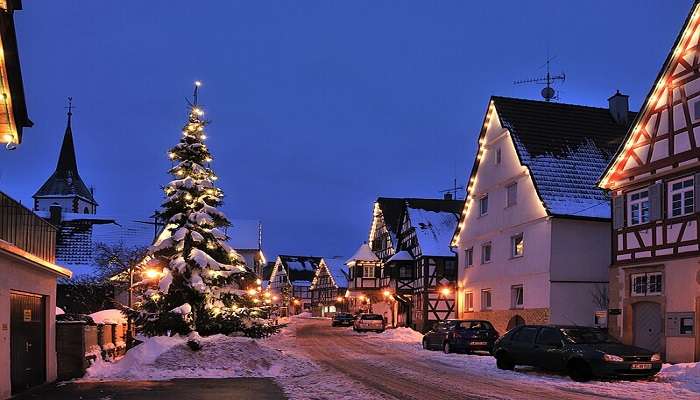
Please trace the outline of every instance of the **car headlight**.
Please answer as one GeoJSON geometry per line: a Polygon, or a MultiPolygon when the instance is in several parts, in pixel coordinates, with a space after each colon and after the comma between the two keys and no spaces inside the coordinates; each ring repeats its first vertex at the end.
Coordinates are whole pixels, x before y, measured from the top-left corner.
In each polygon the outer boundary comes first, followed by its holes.
{"type": "Polygon", "coordinates": [[[651,357],[651,361],[661,361],[661,357],[660,353],[654,353],[651,357]]]}
{"type": "Polygon", "coordinates": [[[607,362],[623,362],[624,360],[622,357],[614,355],[608,354],[603,354],[603,360],[607,362]]]}

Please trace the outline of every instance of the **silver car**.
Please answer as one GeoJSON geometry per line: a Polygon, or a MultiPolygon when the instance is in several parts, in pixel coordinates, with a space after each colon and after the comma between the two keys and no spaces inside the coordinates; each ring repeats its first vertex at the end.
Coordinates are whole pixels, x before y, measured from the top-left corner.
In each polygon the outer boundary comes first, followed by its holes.
{"type": "Polygon", "coordinates": [[[362,314],[354,321],[353,330],[358,332],[367,331],[375,331],[380,333],[385,330],[385,325],[384,318],[378,314],[373,314],[368,313],[362,314]]]}

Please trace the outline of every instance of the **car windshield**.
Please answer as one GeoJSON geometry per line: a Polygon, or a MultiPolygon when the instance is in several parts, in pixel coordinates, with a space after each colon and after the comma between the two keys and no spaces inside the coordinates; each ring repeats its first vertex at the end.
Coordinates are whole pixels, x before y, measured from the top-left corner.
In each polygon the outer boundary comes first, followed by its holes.
{"type": "Polygon", "coordinates": [[[460,330],[474,329],[475,330],[490,330],[491,326],[489,322],[483,321],[457,321],[459,322],[455,325],[455,329],[460,330]]]}
{"type": "Polygon", "coordinates": [[[566,338],[567,338],[572,342],[578,344],[588,344],[611,343],[620,343],[617,340],[602,330],[596,329],[575,328],[573,329],[564,329],[563,332],[566,338]]]}
{"type": "Polygon", "coordinates": [[[366,320],[383,320],[382,316],[381,315],[373,314],[365,314],[367,315],[362,315],[361,319],[366,320]]]}

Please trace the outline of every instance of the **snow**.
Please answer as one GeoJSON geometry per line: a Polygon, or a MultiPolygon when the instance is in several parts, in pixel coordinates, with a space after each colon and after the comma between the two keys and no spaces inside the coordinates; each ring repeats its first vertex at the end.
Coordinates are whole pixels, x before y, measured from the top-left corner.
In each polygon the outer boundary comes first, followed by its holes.
{"type": "Polygon", "coordinates": [[[458,223],[459,216],[451,212],[437,212],[416,208],[408,207],[407,210],[411,224],[415,229],[417,240],[423,256],[435,256],[454,257],[455,255],[450,249],[452,238],[458,223]]]}
{"type": "Polygon", "coordinates": [[[402,250],[395,254],[386,261],[388,263],[394,261],[413,261],[414,259],[408,251],[402,250]]]}
{"type": "Polygon", "coordinates": [[[178,314],[186,315],[191,313],[192,309],[189,303],[185,303],[171,310],[171,312],[178,314]]]}
{"type": "Polygon", "coordinates": [[[82,381],[109,380],[167,380],[177,378],[221,378],[244,377],[298,377],[310,375],[318,369],[314,364],[306,360],[286,354],[281,350],[274,348],[274,343],[268,344],[269,339],[254,339],[221,335],[214,335],[197,339],[202,345],[202,349],[194,352],[186,344],[188,338],[181,336],[167,337],[163,336],[147,338],[143,343],[128,351],[124,357],[112,363],[97,360],[90,368],[82,381]]]}
{"type": "Polygon", "coordinates": [[[108,309],[89,314],[96,324],[122,324],[127,322],[127,319],[121,311],[117,309],[108,309]]]}
{"type": "Polygon", "coordinates": [[[292,285],[298,287],[309,287],[311,286],[311,282],[310,281],[302,280],[296,280],[291,282],[292,285]]]}
{"type": "Polygon", "coordinates": [[[61,315],[65,314],[65,311],[62,309],[58,307],[56,307],[55,311],[55,315],[61,315]]]}
{"type": "Polygon", "coordinates": [[[378,257],[372,251],[367,243],[363,243],[357,250],[350,259],[347,260],[346,263],[347,264],[351,262],[362,261],[379,261],[378,257]]]}
{"type": "MultiPolygon", "coordinates": [[[[336,258],[325,258],[322,260],[325,265],[329,274],[332,278],[335,284],[340,288],[348,288],[348,268],[340,261],[336,258]]],[[[316,275],[320,274],[320,268],[316,275]]]]}
{"type": "Polygon", "coordinates": [[[315,266],[313,264],[305,262],[295,261],[287,261],[287,266],[290,270],[301,271],[313,271],[315,270],[315,266]]]}

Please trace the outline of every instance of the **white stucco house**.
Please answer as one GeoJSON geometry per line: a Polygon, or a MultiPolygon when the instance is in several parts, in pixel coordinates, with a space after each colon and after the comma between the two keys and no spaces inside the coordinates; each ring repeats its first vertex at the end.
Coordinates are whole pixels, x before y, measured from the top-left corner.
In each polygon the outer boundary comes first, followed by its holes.
{"type": "Polygon", "coordinates": [[[596,186],[597,178],[605,168],[625,134],[628,123],[635,115],[627,110],[626,96],[615,95],[610,103],[614,110],[558,103],[499,97],[491,97],[478,141],[478,150],[469,179],[464,207],[452,244],[458,251],[458,314],[460,318],[476,318],[490,320],[500,333],[523,323],[545,323],[593,325],[595,311],[606,309],[605,301],[610,261],[610,208],[608,195],[596,186]],[[626,118],[613,117],[619,107],[626,118]]]}

